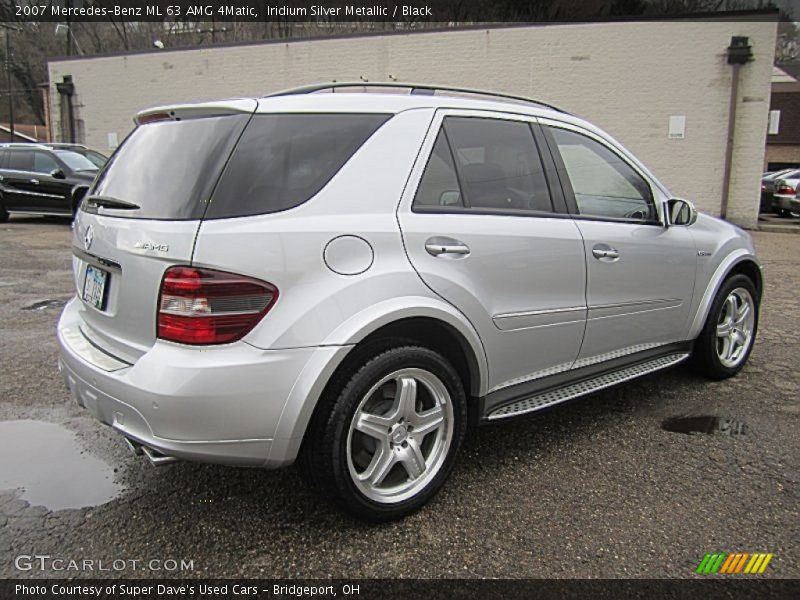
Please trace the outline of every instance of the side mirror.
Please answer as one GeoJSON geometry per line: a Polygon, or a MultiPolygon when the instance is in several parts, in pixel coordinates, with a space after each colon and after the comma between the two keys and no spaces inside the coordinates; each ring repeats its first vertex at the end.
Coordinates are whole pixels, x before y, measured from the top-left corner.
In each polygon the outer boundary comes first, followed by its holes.
{"type": "Polygon", "coordinates": [[[672,225],[691,226],[696,222],[698,216],[697,211],[692,203],[684,199],[674,198],[667,201],[668,224],[672,225]]]}
{"type": "Polygon", "coordinates": [[[50,176],[56,179],[63,179],[67,178],[63,170],[59,168],[55,169],[49,173],[50,176]]]}

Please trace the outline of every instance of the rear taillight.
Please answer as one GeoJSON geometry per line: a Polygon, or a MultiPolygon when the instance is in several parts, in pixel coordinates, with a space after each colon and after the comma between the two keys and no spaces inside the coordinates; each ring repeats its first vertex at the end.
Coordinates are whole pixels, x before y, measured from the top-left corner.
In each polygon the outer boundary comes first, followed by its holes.
{"type": "Polygon", "coordinates": [[[157,332],[158,338],[193,345],[221,344],[238,340],[251,331],[276,302],[279,292],[272,284],[256,279],[231,273],[208,269],[178,266],[169,268],[165,273],[160,290],[157,332]]]}
{"type": "Polygon", "coordinates": [[[787,184],[780,184],[775,192],[780,195],[795,195],[795,188],[787,184]]]}

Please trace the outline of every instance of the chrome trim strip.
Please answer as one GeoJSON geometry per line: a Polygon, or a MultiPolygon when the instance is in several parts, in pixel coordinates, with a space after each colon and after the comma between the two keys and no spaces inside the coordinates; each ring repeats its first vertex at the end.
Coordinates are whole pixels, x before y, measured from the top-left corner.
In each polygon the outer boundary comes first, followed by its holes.
{"type": "Polygon", "coordinates": [[[665,303],[682,302],[681,298],[667,298],[663,299],[657,299],[639,300],[626,302],[592,305],[589,306],[589,310],[611,308],[647,305],[665,303]]]}
{"type": "Polygon", "coordinates": [[[575,307],[559,308],[536,310],[508,313],[504,313],[496,315],[492,318],[496,319],[516,317],[535,316],[539,315],[561,313],[565,312],[580,311],[586,310],[586,306],[579,306],[575,307]]]}
{"type": "Polygon", "coordinates": [[[131,365],[115,358],[99,349],[90,342],[82,333],[78,328],[65,327],[60,330],[61,336],[65,343],[75,355],[94,366],[108,372],[116,371],[131,366],[131,365]]]}
{"type": "Polygon", "coordinates": [[[675,365],[687,358],[690,353],[679,353],[658,358],[639,364],[560,388],[529,397],[498,408],[488,416],[488,420],[496,420],[530,413],[622,383],[675,365]]]}
{"type": "Polygon", "coordinates": [[[672,298],[667,299],[661,299],[645,300],[621,303],[590,306],[588,310],[588,320],[602,318],[624,316],[628,315],[675,308],[680,307],[683,303],[682,299],[672,298]]]}
{"type": "Polygon", "coordinates": [[[499,329],[504,331],[526,329],[572,324],[585,321],[586,315],[586,307],[570,307],[511,313],[507,313],[493,316],[493,323],[499,329]]]}
{"type": "Polygon", "coordinates": [[[65,196],[54,194],[24,190],[17,188],[5,188],[13,194],[20,194],[39,197],[44,197],[58,199],[62,200],[66,200],[65,196]]]}
{"type": "Polygon", "coordinates": [[[52,211],[39,211],[12,209],[7,209],[8,214],[17,214],[39,216],[49,216],[68,217],[72,214],[66,211],[62,212],[52,211]]]}

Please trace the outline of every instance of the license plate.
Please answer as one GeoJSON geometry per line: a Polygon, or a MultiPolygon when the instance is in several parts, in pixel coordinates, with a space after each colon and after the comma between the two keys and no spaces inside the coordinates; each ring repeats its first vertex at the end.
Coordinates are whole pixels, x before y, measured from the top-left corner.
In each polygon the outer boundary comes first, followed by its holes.
{"type": "Polygon", "coordinates": [[[104,310],[105,306],[106,292],[106,287],[109,277],[107,272],[93,266],[89,265],[86,270],[86,274],[83,292],[83,300],[89,304],[100,310],[104,310]]]}

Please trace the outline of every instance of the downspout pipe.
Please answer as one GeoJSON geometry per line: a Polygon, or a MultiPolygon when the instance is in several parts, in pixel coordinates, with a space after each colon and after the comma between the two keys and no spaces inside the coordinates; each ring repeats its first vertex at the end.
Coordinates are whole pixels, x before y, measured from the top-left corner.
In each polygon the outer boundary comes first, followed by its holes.
{"type": "Polygon", "coordinates": [[[732,168],[732,159],[734,146],[740,72],[742,66],[753,59],[752,49],[749,43],[749,38],[745,36],[732,36],[730,45],[727,49],[727,63],[732,66],[732,79],[730,97],[726,147],[722,187],[721,207],[720,214],[721,218],[726,219],[728,211],[732,168]]]}

